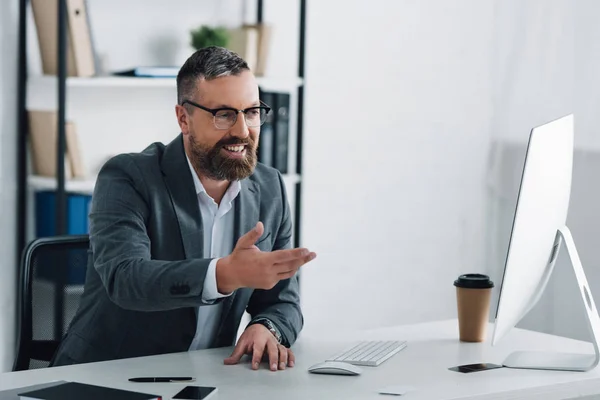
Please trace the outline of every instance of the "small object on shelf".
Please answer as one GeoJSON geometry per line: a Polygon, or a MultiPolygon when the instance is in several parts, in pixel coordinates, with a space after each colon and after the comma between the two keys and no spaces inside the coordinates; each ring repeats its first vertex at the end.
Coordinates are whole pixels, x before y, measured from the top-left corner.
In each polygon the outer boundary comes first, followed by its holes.
{"type": "Polygon", "coordinates": [[[130,69],[121,71],[114,72],[113,75],[117,76],[136,77],[161,78],[176,78],[179,70],[179,67],[159,66],[141,66],[130,69]]]}

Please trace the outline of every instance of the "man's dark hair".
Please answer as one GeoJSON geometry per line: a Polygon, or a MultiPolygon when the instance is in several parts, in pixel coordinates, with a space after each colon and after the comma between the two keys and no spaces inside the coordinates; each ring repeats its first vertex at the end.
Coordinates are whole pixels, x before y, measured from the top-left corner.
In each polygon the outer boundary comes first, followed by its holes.
{"type": "Polygon", "coordinates": [[[186,99],[192,99],[196,89],[197,82],[202,79],[209,80],[224,76],[233,75],[237,75],[245,70],[249,70],[248,64],[239,55],[234,52],[222,47],[210,46],[199,50],[192,54],[186,61],[179,71],[177,77],[177,100],[179,105],[186,99]]]}

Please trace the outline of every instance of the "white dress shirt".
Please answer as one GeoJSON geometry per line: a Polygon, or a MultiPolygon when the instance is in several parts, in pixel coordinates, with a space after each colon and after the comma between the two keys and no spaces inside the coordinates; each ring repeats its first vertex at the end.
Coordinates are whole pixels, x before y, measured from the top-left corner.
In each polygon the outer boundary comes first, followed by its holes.
{"type": "MultiPolygon", "coordinates": [[[[206,303],[210,304],[218,298],[227,296],[218,292],[216,280],[216,264],[219,258],[229,255],[234,247],[234,216],[233,201],[239,194],[241,186],[239,181],[231,182],[219,205],[208,195],[190,162],[189,157],[187,161],[191,171],[196,191],[203,224],[203,244],[204,258],[215,258],[209,265],[204,282],[202,300],[206,303]]],[[[197,327],[195,336],[190,346],[189,350],[207,349],[213,341],[220,323],[222,303],[205,305],[197,308],[197,327]]]]}

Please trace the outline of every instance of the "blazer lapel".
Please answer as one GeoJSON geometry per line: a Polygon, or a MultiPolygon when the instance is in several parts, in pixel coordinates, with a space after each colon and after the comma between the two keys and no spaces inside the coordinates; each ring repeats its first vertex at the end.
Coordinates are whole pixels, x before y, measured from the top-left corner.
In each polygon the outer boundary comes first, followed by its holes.
{"type": "Polygon", "coordinates": [[[184,149],[182,133],[166,147],[161,164],[166,184],[170,194],[174,210],[179,224],[186,259],[203,258],[203,225],[196,192],[193,180],[184,149]]]}
{"type": "Polygon", "coordinates": [[[234,245],[239,238],[251,230],[257,223],[259,219],[260,207],[260,193],[258,184],[248,179],[246,179],[241,181],[241,187],[238,199],[235,204],[234,245]]]}
{"type": "MultiPolygon", "coordinates": [[[[252,229],[256,225],[259,220],[260,210],[260,192],[258,184],[248,178],[241,181],[241,188],[238,197],[235,201],[234,206],[235,216],[233,245],[235,246],[238,239],[252,229]]],[[[215,342],[217,346],[226,345],[232,334],[235,341],[235,330],[238,326],[233,326],[228,319],[228,315],[238,294],[238,290],[223,300],[222,316],[218,333],[215,338],[215,342]],[[231,326],[232,332],[223,332],[226,326],[231,326]]],[[[239,290],[248,290],[243,288],[239,290]]]]}

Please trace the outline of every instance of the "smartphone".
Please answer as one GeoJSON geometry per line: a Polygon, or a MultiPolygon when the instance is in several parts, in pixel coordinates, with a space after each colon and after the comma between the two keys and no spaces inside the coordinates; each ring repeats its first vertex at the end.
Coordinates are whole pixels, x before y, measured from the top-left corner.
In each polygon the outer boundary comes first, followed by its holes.
{"type": "Polygon", "coordinates": [[[214,393],[216,393],[217,389],[218,388],[214,387],[188,386],[187,386],[176,394],[173,399],[198,400],[204,400],[208,399],[212,397],[214,393]]]}
{"type": "Polygon", "coordinates": [[[497,364],[489,363],[478,363],[476,364],[472,364],[453,367],[449,368],[449,370],[458,372],[467,373],[482,371],[491,369],[502,368],[502,366],[497,364]]]}

